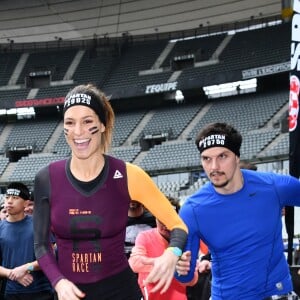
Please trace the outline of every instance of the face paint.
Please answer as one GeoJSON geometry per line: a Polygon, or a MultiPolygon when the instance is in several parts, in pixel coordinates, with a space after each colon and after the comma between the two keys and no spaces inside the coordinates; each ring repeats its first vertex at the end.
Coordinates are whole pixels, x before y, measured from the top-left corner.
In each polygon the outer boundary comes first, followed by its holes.
{"type": "Polygon", "coordinates": [[[64,129],[64,135],[66,135],[67,137],[69,130],[70,129],[65,128],[64,129]]]}
{"type": "Polygon", "coordinates": [[[96,126],[90,128],[88,129],[92,135],[93,134],[94,134],[98,132],[99,130],[100,129],[96,126]]]}

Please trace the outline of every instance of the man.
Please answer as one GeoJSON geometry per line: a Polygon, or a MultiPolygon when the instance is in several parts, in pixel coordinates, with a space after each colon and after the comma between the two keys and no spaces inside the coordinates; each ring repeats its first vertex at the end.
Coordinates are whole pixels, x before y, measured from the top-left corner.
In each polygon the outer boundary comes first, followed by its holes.
{"type": "Polygon", "coordinates": [[[24,209],[27,205],[30,198],[30,194],[27,186],[19,182],[11,182],[7,188],[5,199],[5,205],[7,212],[7,219],[0,222],[0,256],[2,260],[0,268],[0,277],[6,278],[5,293],[4,300],[53,300],[53,292],[50,283],[42,271],[40,271],[34,253],[33,224],[32,217],[25,214],[24,209]]]}
{"type": "Polygon", "coordinates": [[[30,199],[27,200],[27,205],[24,209],[25,214],[27,215],[31,215],[31,216],[33,215],[34,203],[34,199],[33,190],[30,194],[30,199]]]}
{"type": "Polygon", "coordinates": [[[148,211],[145,208],[142,204],[136,201],[130,201],[129,206],[128,215],[128,219],[126,228],[125,247],[125,252],[128,259],[132,248],[135,244],[136,236],[137,238],[138,233],[151,228],[156,227],[155,217],[148,211]]]}
{"type": "Polygon", "coordinates": [[[242,137],[236,129],[225,123],[215,123],[207,126],[199,133],[196,139],[196,144],[200,153],[202,165],[206,174],[210,181],[197,192],[189,198],[180,210],[180,215],[188,227],[189,233],[186,249],[192,252],[186,251],[178,262],[176,268],[176,278],[183,282],[189,282],[192,278],[198,251],[199,239],[203,240],[208,246],[212,257],[212,300],[228,300],[297,299],[297,296],[291,296],[293,288],[289,268],[284,253],[282,238],[282,229],[281,214],[283,206],[300,206],[300,183],[295,177],[240,169],[240,149],[242,141],[242,137]]]}

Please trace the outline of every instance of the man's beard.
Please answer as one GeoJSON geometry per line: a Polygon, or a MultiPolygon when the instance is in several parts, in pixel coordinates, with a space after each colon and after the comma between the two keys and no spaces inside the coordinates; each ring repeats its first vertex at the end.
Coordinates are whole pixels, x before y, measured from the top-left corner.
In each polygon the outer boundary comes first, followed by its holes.
{"type": "Polygon", "coordinates": [[[214,187],[218,188],[222,188],[226,186],[229,182],[228,180],[223,183],[217,184],[216,184],[212,182],[211,182],[214,187]]]}
{"type": "Polygon", "coordinates": [[[226,186],[229,182],[229,180],[224,181],[226,182],[220,183],[214,183],[213,180],[213,175],[216,174],[220,176],[226,175],[222,172],[212,172],[210,175],[211,179],[212,180],[210,180],[213,186],[217,188],[222,188],[226,186]]]}

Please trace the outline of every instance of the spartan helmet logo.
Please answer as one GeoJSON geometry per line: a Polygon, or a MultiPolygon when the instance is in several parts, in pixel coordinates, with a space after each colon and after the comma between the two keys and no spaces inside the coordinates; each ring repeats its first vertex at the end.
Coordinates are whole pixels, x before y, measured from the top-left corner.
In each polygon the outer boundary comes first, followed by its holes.
{"type": "Polygon", "coordinates": [[[289,104],[289,131],[293,131],[296,129],[299,110],[299,92],[300,88],[299,79],[297,76],[293,75],[290,78],[290,85],[289,104]]]}

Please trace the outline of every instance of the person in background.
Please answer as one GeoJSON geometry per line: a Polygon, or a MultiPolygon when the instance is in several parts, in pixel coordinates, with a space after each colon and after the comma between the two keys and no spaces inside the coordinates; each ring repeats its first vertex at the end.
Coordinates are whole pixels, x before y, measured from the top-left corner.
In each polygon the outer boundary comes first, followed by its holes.
{"type": "Polygon", "coordinates": [[[240,161],[240,169],[246,169],[250,170],[257,171],[257,166],[255,164],[245,161],[240,161]]]}
{"type": "Polygon", "coordinates": [[[75,86],[65,97],[63,112],[64,133],[71,150],[71,158],[51,163],[36,174],[34,186],[35,205],[34,210],[35,251],[38,262],[55,289],[59,300],[72,300],[84,298],[86,300],[110,299],[119,300],[140,300],[142,296],[136,277],[129,265],[124,250],[126,228],[130,201],[135,200],[145,206],[152,214],[163,222],[171,232],[169,247],[156,261],[144,284],[155,283],[153,290],[163,293],[168,289],[174,275],[176,263],[184,248],[188,230],[167,199],[155,184],[151,177],[139,167],[106,154],[110,147],[114,122],[114,112],[105,94],[92,84],[75,86]],[[48,242],[51,231],[55,237],[57,248],[57,261],[48,242]]]}
{"type": "Polygon", "coordinates": [[[25,214],[24,210],[30,197],[29,191],[27,186],[20,182],[13,182],[8,185],[5,197],[5,206],[7,210],[7,219],[0,222],[0,255],[1,259],[0,276],[5,279],[5,283],[4,300],[53,300],[53,290],[47,278],[40,269],[34,253],[33,224],[32,217],[25,214]]]}
{"type": "Polygon", "coordinates": [[[131,250],[135,243],[136,238],[139,232],[156,227],[155,217],[148,211],[145,208],[142,204],[136,201],[130,201],[128,213],[128,219],[126,228],[125,243],[125,252],[128,259],[130,256],[131,250]]]}
{"type": "Polygon", "coordinates": [[[214,123],[208,125],[201,130],[196,139],[196,144],[199,151],[203,168],[210,181],[185,202],[180,211],[180,215],[188,227],[189,232],[186,250],[177,263],[175,276],[179,281],[184,282],[191,280],[197,257],[199,238],[207,244],[212,258],[212,300],[218,300],[241,299],[245,300],[272,299],[298,299],[294,292],[289,268],[283,251],[281,215],[283,206],[300,206],[300,184],[299,180],[291,176],[240,169],[240,149],[242,141],[242,136],[234,127],[225,123],[214,123]]]}
{"type": "Polygon", "coordinates": [[[27,205],[24,210],[25,212],[25,214],[29,215],[33,215],[34,205],[34,194],[32,190],[30,194],[30,199],[28,200],[27,205]]]}
{"type": "Polygon", "coordinates": [[[7,216],[7,212],[4,201],[3,201],[0,206],[0,221],[5,220],[7,216]]]}
{"type": "MultiPolygon", "coordinates": [[[[129,263],[133,271],[138,274],[138,281],[143,293],[144,299],[153,300],[187,300],[186,289],[186,285],[179,283],[174,277],[168,289],[165,293],[161,294],[158,292],[153,293],[151,292],[153,284],[144,285],[144,281],[153,267],[155,260],[162,255],[168,246],[170,238],[170,232],[163,223],[156,219],[157,228],[150,229],[140,232],[137,236],[135,245],[132,249],[132,252],[129,259],[129,263]]],[[[169,195],[168,199],[178,214],[180,206],[178,200],[170,196],[169,195]]],[[[190,285],[193,285],[197,282],[198,276],[197,272],[195,272],[195,276],[190,285]]]]}
{"type": "MultiPolygon", "coordinates": [[[[5,209],[4,200],[3,198],[3,202],[1,199],[0,210],[0,221],[5,220],[7,216],[6,207],[5,209]]],[[[6,281],[5,278],[0,278],[0,300],[2,300],[4,299],[5,285],[6,281]]],[[[0,259],[0,266],[1,264],[1,257],[0,259]]]]}

